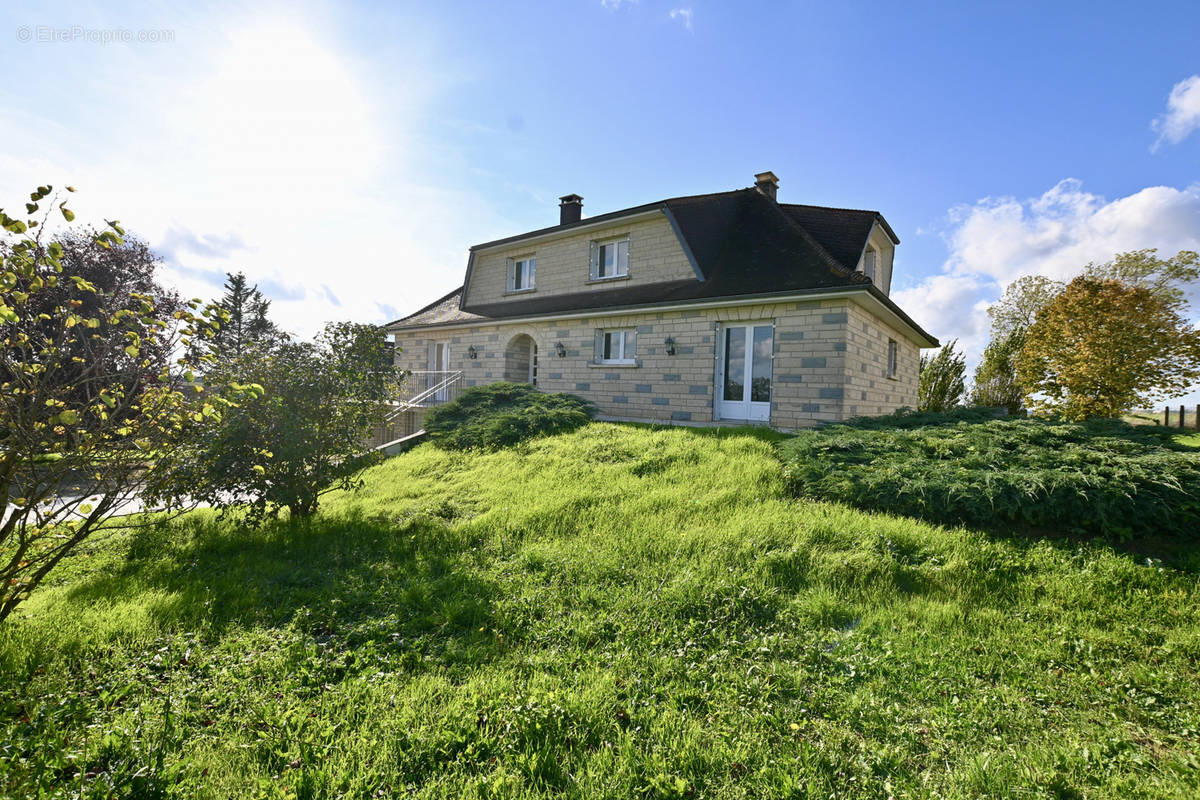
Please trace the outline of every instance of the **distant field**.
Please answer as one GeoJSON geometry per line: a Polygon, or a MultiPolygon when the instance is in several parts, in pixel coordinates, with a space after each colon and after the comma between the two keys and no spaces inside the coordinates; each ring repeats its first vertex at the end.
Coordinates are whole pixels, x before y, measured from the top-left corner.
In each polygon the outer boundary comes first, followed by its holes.
{"type": "Polygon", "coordinates": [[[71,559],[0,634],[0,797],[419,798],[725,798],[889,797],[1196,798],[1200,792],[1200,556],[1123,552],[1101,541],[992,535],[786,497],[774,444],[754,431],[664,430],[599,423],[489,455],[450,454],[426,445],[371,470],[363,493],[334,498],[316,520],[251,531],[202,511],[176,524],[99,543],[71,559]]]}

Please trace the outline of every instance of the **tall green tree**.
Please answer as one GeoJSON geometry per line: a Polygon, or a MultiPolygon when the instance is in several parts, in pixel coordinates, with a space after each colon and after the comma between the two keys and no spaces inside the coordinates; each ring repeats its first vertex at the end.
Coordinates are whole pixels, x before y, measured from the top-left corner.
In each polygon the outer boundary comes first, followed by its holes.
{"type": "Polygon", "coordinates": [[[1200,375],[1200,334],[1181,312],[1187,307],[1181,294],[1163,293],[1144,286],[1131,286],[1114,279],[1098,279],[1082,274],[1038,314],[1016,359],[1017,376],[1031,408],[1044,413],[1058,413],[1070,420],[1115,416],[1134,408],[1183,393],[1200,375]]]}
{"type": "Polygon", "coordinates": [[[1035,321],[1038,313],[1053,301],[1065,286],[1062,282],[1040,275],[1019,277],[1007,286],[1001,298],[988,309],[991,325],[991,338],[976,369],[970,400],[973,405],[1006,408],[1013,416],[1021,412],[1025,391],[1018,381],[1015,359],[1024,343],[1027,330],[1035,321]]]}
{"type": "Polygon", "coordinates": [[[266,299],[256,285],[250,285],[244,273],[228,273],[223,296],[216,302],[229,318],[223,323],[212,348],[212,355],[220,362],[240,359],[253,349],[272,346],[282,338],[281,332],[268,317],[270,301],[266,299]]]}
{"type": "Polygon", "coordinates": [[[973,406],[1004,407],[1010,415],[1017,415],[1022,412],[1025,393],[1017,380],[1015,358],[1022,348],[1025,340],[1025,330],[1015,331],[1000,339],[994,339],[988,344],[976,369],[970,399],[973,406]]]}
{"type": "Polygon", "coordinates": [[[987,310],[991,321],[991,337],[993,342],[1003,341],[1014,334],[1022,334],[1035,322],[1038,312],[1052,302],[1064,288],[1063,282],[1040,275],[1032,275],[1019,277],[1007,286],[1001,298],[987,310]]]}
{"type": "Polygon", "coordinates": [[[952,409],[963,401],[965,394],[965,356],[960,352],[956,352],[957,340],[952,340],[941,348],[933,356],[921,355],[919,370],[919,410],[942,412],[952,409]]]}

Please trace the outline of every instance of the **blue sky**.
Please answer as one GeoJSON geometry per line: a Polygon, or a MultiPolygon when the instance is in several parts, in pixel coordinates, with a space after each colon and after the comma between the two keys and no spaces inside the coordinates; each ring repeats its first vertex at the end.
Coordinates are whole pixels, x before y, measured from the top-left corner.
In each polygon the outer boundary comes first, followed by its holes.
{"type": "Polygon", "coordinates": [[[900,237],[894,296],[919,322],[943,339],[959,337],[974,355],[986,341],[986,306],[1010,279],[1033,271],[1065,277],[1087,262],[1138,247],[1200,249],[1200,77],[1195,35],[1200,28],[1200,3],[1002,3],[988,4],[752,3],[561,0],[535,4],[266,4],[200,3],[7,5],[0,13],[0,67],[9,78],[0,89],[0,184],[6,198],[40,182],[75,183],[82,219],[118,216],[166,256],[169,279],[194,295],[213,296],[226,270],[244,270],[267,290],[283,323],[303,334],[334,317],[381,321],[416,309],[459,283],[469,244],[556,222],[558,195],[577,191],[591,215],[670,196],[746,187],[762,169],[779,174],[781,200],[881,210],[900,237]]]}

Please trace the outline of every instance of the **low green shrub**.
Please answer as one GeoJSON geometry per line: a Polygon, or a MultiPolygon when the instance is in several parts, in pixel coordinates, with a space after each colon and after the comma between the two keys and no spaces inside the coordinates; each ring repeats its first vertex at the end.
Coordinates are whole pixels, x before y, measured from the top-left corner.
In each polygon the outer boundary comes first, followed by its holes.
{"type": "Polygon", "coordinates": [[[1183,447],[1153,428],[1131,426],[1113,419],[1070,425],[1033,419],[995,419],[973,422],[958,421],[966,413],[907,415],[856,421],[799,434],[780,446],[787,486],[795,496],[841,501],[865,509],[881,510],[947,524],[964,524],[977,527],[1016,526],[1128,538],[1147,535],[1195,536],[1200,530],[1200,454],[1183,447]]]}
{"type": "Polygon", "coordinates": [[[431,441],[445,449],[476,449],[495,450],[544,434],[569,432],[589,422],[595,413],[594,406],[573,395],[543,393],[527,384],[501,382],[467,389],[453,401],[430,410],[424,425],[431,441]]]}
{"type": "Polygon", "coordinates": [[[972,407],[959,407],[946,412],[918,411],[908,408],[902,408],[890,414],[870,417],[861,417],[850,420],[844,424],[854,428],[875,430],[884,429],[911,429],[935,426],[953,425],[960,423],[982,423],[1007,416],[1007,410],[1001,407],[972,407]]]}

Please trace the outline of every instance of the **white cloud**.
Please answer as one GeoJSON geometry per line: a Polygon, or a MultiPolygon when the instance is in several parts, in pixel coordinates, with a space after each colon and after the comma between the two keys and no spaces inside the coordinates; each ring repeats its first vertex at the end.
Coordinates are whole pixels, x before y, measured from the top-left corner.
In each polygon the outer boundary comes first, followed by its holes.
{"type": "Polygon", "coordinates": [[[619,9],[624,6],[636,5],[640,0],[600,0],[601,6],[606,9],[614,11],[619,9]]]}
{"type": "MultiPolygon", "coordinates": [[[[922,280],[917,286],[893,293],[894,299],[929,331],[944,342],[957,337],[967,351],[972,369],[988,339],[990,323],[986,312],[1008,283],[1020,276],[1038,274],[1060,279],[1073,278],[1087,262],[1105,262],[1120,252],[1155,247],[1165,257],[1184,249],[1200,251],[1200,183],[1181,189],[1164,186],[1147,187],[1128,196],[1111,200],[1085,191],[1079,181],[1068,178],[1040,196],[1023,200],[1010,197],[984,199],[951,209],[945,238],[951,252],[940,273],[922,280]]],[[[1193,312],[1200,313],[1200,287],[1192,287],[1193,312]]]]}
{"type": "Polygon", "coordinates": [[[1160,134],[1152,149],[1156,150],[1165,141],[1171,144],[1178,144],[1191,134],[1200,128],[1200,75],[1193,75],[1176,84],[1169,95],[1165,112],[1152,122],[1152,128],[1160,134]]]}
{"type": "Polygon", "coordinates": [[[693,10],[689,7],[682,7],[680,8],[672,9],[669,13],[670,18],[674,20],[676,19],[681,20],[684,26],[687,30],[691,31],[693,27],[693,10]]]}
{"type": "MultiPolygon", "coordinates": [[[[189,296],[214,297],[225,272],[242,270],[273,297],[272,314],[285,328],[309,336],[327,319],[385,322],[437,298],[462,279],[467,243],[496,224],[496,215],[481,202],[447,187],[429,163],[434,150],[417,144],[429,102],[445,80],[430,55],[416,50],[394,55],[385,80],[360,67],[351,48],[341,47],[326,26],[279,9],[268,15],[228,16],[220,23],[180,29],[176,44],[156,50],[112,49],[71,85],[87,107],[81,113],[52,103],[0,108],[8,156],[0,155],[0,184],[10,192],[48,182],[78,186],[71,202],[81,222],[115,218],[165,256],[167,281],[189,296]],[[91,111],[120,104],[120,113],[99,121],[91,111]],[[470,219],[444,211],[466,204],[477,209],[470,219]]],[[[65,53],[94,56],[96,50],[74,49],[65,53]]]]}

